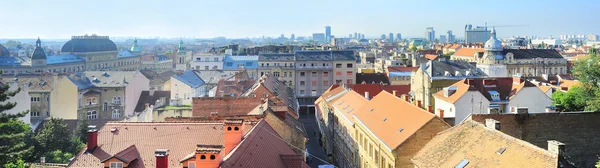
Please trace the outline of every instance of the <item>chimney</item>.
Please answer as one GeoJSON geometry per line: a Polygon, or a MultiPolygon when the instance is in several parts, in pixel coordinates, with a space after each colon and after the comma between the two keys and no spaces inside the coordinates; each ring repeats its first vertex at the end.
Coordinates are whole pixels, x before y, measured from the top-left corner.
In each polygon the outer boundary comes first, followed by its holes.
{"type": "Polygon", "coordinates": [[[240,143],[243,137],[244,133],[244,122],[243,118],[238,120],[228,120],[224,122],[224,153],[222,154],[226,155],[236,146],[240,143]]]}
{"type": "Polygon", "coordinates": [[[491,129],[500,130],[500,126],[501,126],[499,121],[492,119],[486,119],[485,122],[486,127],[490,128],[491,129]]]}
{"type": "Polygon", "coordinates": [[[156,168],[168,168],[168,149],[158,149],[155,151],[156,163],[156,168]]]}
{"type": "Polygon", "coordinates": [[[422,104],[421,105],[422,101],[421,100],[417,100],[417,106],[419,107],[423,107],[421,106],[422,104]]]}
{"type": "Polygon", "coordinates": [[[90,125],[88,126],[87,141],[87,151],[90,152],[94,150],[97,146],[97,142],[98,130],[97,130],[95,125],[90,125]]]}
{"type": "Polygon", "coordinates": [[[513,77],[513,84],[519,84],[524,81],[523,80],[523,79],[518,77],[513,77]]]}
{"type": "Polygon", "coordinates": [[[364,95],[367,100],[370,100],[369,96],[369,92],[365,92],[364,95]]]}
{"type": "Polygon", "coordinates": [[[221,157],[223,146],[221,145],[204,145],[198,144],[196,149],[195,156],[196,167],[207,168],[218,168],[222,158],[221,157]]]}
{"type": "Polygon", "coordinates": [[[428,110],[430,113],[434,113],[433,110],[433,109],[432,105],[428,105],[428,110]]]}
{"type": "Polygon", "coordinates": [[[154,87],[150,87],[149,94],[149,96],[153,97],[151,96],[153,96],[155,91],[154,87]]]}
{"type": "Polygon", "coordinates": [[[393,95],[397,97],[398,95],[397,94],[397,90],[394,90],[392,91],[393,95]]]}
{"type": "Polygon", "coordinates": [[[407,94],[403,94],[404,100],[407,102],[409,102],[409,98],[407,94]]]}
{"type": "Polygon", "coordinates": [[[556,154],[560,157],[561,156],[563,156],[565,149],[565,144],[555,140],[549,140],[548,143],[548,151],[549,151],[556,154]]]}

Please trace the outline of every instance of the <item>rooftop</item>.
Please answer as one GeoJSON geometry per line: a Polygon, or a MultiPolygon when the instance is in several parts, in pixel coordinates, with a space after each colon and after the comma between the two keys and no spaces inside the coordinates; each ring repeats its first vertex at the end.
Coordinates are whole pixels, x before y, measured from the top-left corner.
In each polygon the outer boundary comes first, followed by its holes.
{"type": "Polygon", "coordinates": [[[48,56],[46,57],[47,61],[47,65],[63,64],[72,63],[85,62],[85,60],[75,55],[69,54],[65,54],[67,55],[58,55],[48,56]]]}
{"type": "Polygon", "coordinates": [[[196,74],[193,70],[187,70],[182,73],[173,75],[172,78],[178,80],[192,88],[196,88],[204,84],[205,83],[204,80],[197,75],[196,74]]]}
{"type": "Polygon", "coordinates": [[[84,72],[79,72],[69,76],[69,79],[76,85],[77,85],[79,90],[85,89],[93,87],[126,87],[129,83],[129,82],[133,81],[138,72],[136,71],[86,71],[84,72]]]}

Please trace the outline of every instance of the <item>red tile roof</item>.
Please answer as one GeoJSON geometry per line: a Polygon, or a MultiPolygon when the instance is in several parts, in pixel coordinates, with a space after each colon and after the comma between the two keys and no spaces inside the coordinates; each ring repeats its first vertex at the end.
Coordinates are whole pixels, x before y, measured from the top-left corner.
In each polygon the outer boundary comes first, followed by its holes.
{"type": "Polygon", "coordinates": [[[438,56],[439,55],[433,54],[426,54],[425,57],[426,58],[430,60],[435,60],[438,56]]]}
{"type": "Polygon", "coordinates": [[[365,92],[369,92],[369,98],[373,98],[374,96],[378,94],[382,91],[385,90],[391,93],[394,91],[392,90],[397,90],[397,95],[405,94],[409,94],[407,93],[410,92],[410,85],[389,85],[369,84],[348,84],[347,87],[364,96],[365,92]]]}
{"type": "Polygon", "coordinates": [[[388,67],[388,72],[414,72],[418,70],[418,67],[388,67]]]}
{"type": "Polygon", "coordinates": [[[127,148],[122,151],[115,154],[114,156],[106,158],[101,162],[105,162],[111,159],[112,158],[116,158],[124,162],[125,163],[129,164],[140,157],[140,155],[135,145],[131,145],[131,146],[127,148]]]}
{"type": "Polygon", "coordinates": [[[475,53],[484,52],[484,49],[482,48],[460,48],[460,49],[456,51],[453,55],[454,56],[472,57],[476,56],[475,55],[475,53]]]}
{"type": "Polygon", "coordinates": [[[301,156],[296,154],[292,149],[275,131],[266,121],[260,121],[238,146],[233,149],[231,153],[225,157],[221,167],[233,168],[237,167],[244,168],[279,168],[288,167],[288,165],[293,165],[295,167],[309,168],[310,166],[303,161],[301,156]]]}
{"type": "Polygon", "coordinates": [[[261,100],[253,97],[243,98],[217,98],[219,97],[211,98],[199,97],[197,98],[193,98],[192,116],[198,117],[201,116],[209,116],[214,115],[223,116],[246,115],[263,102],[261,100]]]}

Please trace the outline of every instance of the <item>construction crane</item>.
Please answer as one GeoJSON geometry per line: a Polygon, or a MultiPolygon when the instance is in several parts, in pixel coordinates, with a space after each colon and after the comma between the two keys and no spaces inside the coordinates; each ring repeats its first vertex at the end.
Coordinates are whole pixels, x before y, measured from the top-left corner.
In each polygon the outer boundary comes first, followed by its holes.
{"type": "Polygon", "coordinates": [[[495,26],[490,26],[493,27],[497,28],[500,27],[527,27],[530,25],[497,25],[495,26]]]}

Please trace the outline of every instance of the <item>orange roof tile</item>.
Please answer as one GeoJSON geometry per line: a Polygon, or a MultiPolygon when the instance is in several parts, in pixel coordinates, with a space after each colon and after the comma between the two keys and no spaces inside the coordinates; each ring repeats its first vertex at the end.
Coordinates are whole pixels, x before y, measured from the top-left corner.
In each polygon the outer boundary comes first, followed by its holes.
{"type": "Polygon", "coordinates": [[[583,60],[591,57],[589,56],[591,55],[585,54],[581,54],[568,58],[569,61],[576,61],[583,60]]]}
{"type": "Polygon", "coordinates": [[[426,58],[430,60],[435,60],[438,56],[439,55],[430,54],[426,54],[425,57],[426,58]]]}
{"type": "Polygon", "coordinates": [[[468,160],[466,167],[558,167],[559,160],[557,155],[522,140],[515,138],[493,129],[488,128],[481,124],[471,121],[466,121],[458,125],[453,127],[445,131],[441,132],[424,146],[411,160],[416,167],[454,167],[464,160],[468,160]]]}
{"type": "Polygon", "coordinates": [[[353,91],[351,91],[338,98],[336,101],[332,102],[332,106],[331,106],[334,110],[336,116],[343,116],[349,123],[351,125],[354,123],[353,114],[359,110],[364,104],[368,102],[363,95],[361,95],[353,91]]]}
{"type": "Polygon", "coordinates": [[[418,67],[388,67],[388,72],[416,72],[418,69],[418,67]]]}
{"type": "Polygon", "coordinates": [[[565,87],[570,88],[576,86],[582,86],[582,83],[576,80],[560,80],[560,85],[561,87],[565,87]]]}
{"type": "Polygon", "coordinates": [[[451,47],[449,48],[451,49],[457,49],[463,45],[460,44],[455,44],[451,47]]]}
{"type": "Polygon", "coordinates": [[[387,92],[382,92],[366,103],[358,112],[355,112],[354,116],[356,121],[368,129],[391,150],[395,149],[427,123],[436,117],[435,115],[409,103],[387,92]]]}
{"type": "Polygon", "coordinates": [[[537,87],[541,89],[539,90],[543,90],[541,91],[545,93],[548,92],[551,88],[552,90],[552,87],[544,85],[541,85],[537,87]]]}
{"type": "Polygon", "coordinates": [[[484,49],[482,48],[461,48],[457,50],[453,55],[454,56],[472,57],[476,56],[475,55],[475,53],[482,52],[484,52],[484,49]]]}
{"type": "Polygon", "coordinates": [[[447,97],[444,96],[444,90],[441,90],[433,95],[435,97],[445,101],[449,103],[454,103],[468,91],[470,86],[467,83],[466,85],[466,80],[468,79],[464,79],[457,82],[450,86],[454,86],[457,88],[456,92],[447,97]]]}

